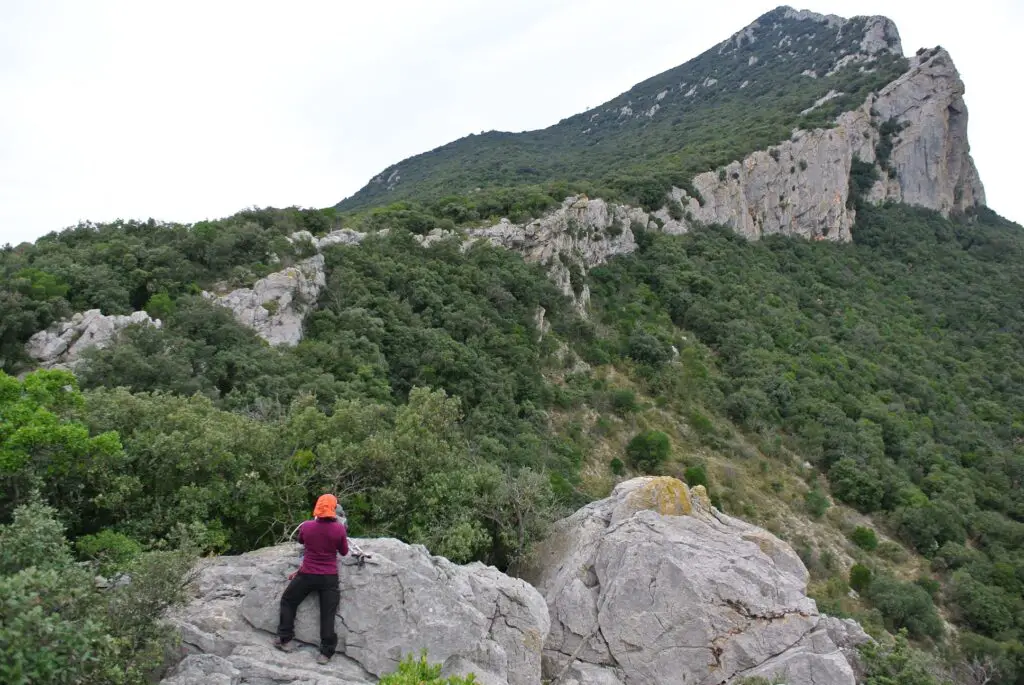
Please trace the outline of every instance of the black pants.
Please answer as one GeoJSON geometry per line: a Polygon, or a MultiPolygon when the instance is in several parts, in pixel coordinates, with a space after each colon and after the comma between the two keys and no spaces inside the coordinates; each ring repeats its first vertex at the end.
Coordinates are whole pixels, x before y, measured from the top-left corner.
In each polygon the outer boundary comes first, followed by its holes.
{"type": "Polygon", "coordinates": [[[331,657],[335,652],[337,645],[337,636],[335,630],[335,615],[340,599],[338,574],[326,575],[298,573],[285,589],[280,602],[280,616],[278,635],[282,642],[287,642],[294,638],[294,625],[297,608],[310,592],[317,591],[319,596],[320,620],[320,653],[331,657]]]}

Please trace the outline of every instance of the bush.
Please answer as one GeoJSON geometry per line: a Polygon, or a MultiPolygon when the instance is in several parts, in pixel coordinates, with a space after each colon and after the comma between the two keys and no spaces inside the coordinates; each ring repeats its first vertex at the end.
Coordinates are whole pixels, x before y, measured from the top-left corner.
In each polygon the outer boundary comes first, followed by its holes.
{"type": "Polygon", "coordinates": [[[709,482],[705,467],[702,465],[696,465],[698,466],[687,467],[684,472],[684,477],[685,481],[691,488],[702,484],[705,488],[709,488],[709,482]]]}
{"type": "Polygon", "coordinates": [[[142,548],[140,544],[128,536],[109,530],[104,530],[96,534],[83,536],[75,542],[75,547],[80,557],[91,561],[98,562],[100,573],[106,575],[122,570],[142,553],[142,548]]]}
{"type": "Polygon", "coordinates": [[[625,464],[620,458],[616,457],[611,460],[609,465],[611,470],[614,475],[620,476],[625,473],[625,464]]]}
{"type": "Polygon", "coordinates": [[[430,665],[427,659],[427,655],[425,649],[417,661],[411,654],[402,659],[396,671],[386,675],[379,680],[379,685],[472,685],[476,683],[475,675],[471,673],[465,677],[455,676],[440,678],[441,664],[430,665]]]}
{"type": "Polygon", "coordinates": [[[866,592],[867,597],[881,613],[890,632],[894,632],[905,628],[911,637],[917,639],[928,637],[939,638],[943,632],[943,626],[931,597],[924,589],[913,583],[906,583],[886,575],[879,575],[871,580],[866,592]]]}
{"type": "Polygon", "coordinates": [[[878,546],[878,539],[874,530],[868,527],[857,526],[850,537],[853,543],[862,549],[869,551],[874,551],[878,546]]]}
{"type": "Polygon", "coordinates": [[[805,493],[804,497],[806,509],[811,516],[816,519],[821,517],[827,511],[831,504],[826,495],[817,488],[815,488],[805,493]]]}
{"type": "Polygon", "coordinates": [[[618,389],[613,392],[611,396],[611,402],[613,410],[618,414],[623,415],[636,412],[638,408],[635,391],[627,389],[618,389]]]}
{"type": "Polygon", "coordinates": [[[869,568],[861,564],[854,564],[850,570],[850,578],[849,583],[850,587],[859,593],[862,592],[870,586],[872,578],[872,573],[869,568]]]}
{"type": "Polygon", "coordinates": [[[663,432],[655,430],[647,430],[635,436],[628,444],[626,450],[627,460],[632,467],[644,473],[653,473],[665,462],[671,451],[669,436],[663,432]]]}

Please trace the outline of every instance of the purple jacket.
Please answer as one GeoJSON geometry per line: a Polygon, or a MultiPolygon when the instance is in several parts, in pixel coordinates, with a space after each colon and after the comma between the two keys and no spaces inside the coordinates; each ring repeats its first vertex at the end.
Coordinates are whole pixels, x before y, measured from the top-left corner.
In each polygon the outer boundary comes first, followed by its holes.
{"type": "Polygon", "coordinates": [[[334,575],[338,574],[337,554],[344,556],[348,554],[347,532],[345,526],[336,520],[323,520],[316,519],[306,521],[300,526],[297,540],[305,546],[303,559],[299,569],[300,573],[319,575],[334,575]]]}

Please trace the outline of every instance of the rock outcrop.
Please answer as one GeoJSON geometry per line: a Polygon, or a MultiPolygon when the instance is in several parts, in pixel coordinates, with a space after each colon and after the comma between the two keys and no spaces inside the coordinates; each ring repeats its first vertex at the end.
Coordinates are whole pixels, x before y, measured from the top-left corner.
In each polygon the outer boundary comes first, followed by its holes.
{"type": "Polygon", "coordinates": [[[130,325],[149,325],[160,329],[162,322],[158,319],[152,319],[145,311],[138,311],[128,315],[104,315],[98,308],[78,313],[70,319],[58,322],[48,328],[33,335],[26,344],[26,353],[42,367],[49,369],[72,369],[77,365],[84,350],[95,347],[102,348],[111,343],[119,332],[130,325]]]}
{"type": "Polygon", "coordinates": [[[684,483],[670,477],[632,479],[617,486],[609,498],[590,504],[558,524],[553,535],[543,544],[534,567],[526,575],[546,597],[552,625],[544,649],[545,675],[564,683],[603,683],[610,685],[722,684],[750,676],[782,676],[789,685],[855,685],[854,671],[837,639],[850,647],[864,634],[820,615],[814,602],[806,596],[807,570],[791,547],[765,531],[714,510],[701,486],[690,491],[684,483]]]}
{"type": "Polygon", "coordinates": [[[431,662],[444,664],[445,674],[477,673],[477,680],[485,685],[540,685],[542,646],[550,626],[546,606],[540,594],[525,582],[478,563],[462,566],[428,554],[423,546],[410,546],[390,538],[356,541],[372,558],[361,566],[349,557],[343,560],[340,570],[341,600],[336,621],[339,643],[338,652],[327,667],[316,666],[314,658],[319,640],[317,600],[314,593],[299,607],[295,637],[310,646],[286,655],[270,646],[278,619],[278,603],[289,573],[298,567],[298,544],[279,545],[242,555],[214,558],[203,563],[191,603],[170,618],[180,629],[187,655],[163,685],[189,685],[202,682],[233,684],[351,685],[376,682],[376,678],[394,670],[402,656],[425,649],[431,662]]]}
{"type": "Polygon", "coordinates": [[[204,291],[202,296],[232,311],[237,321],[250,328],[272,345],[295,345],[301,341],[303,332],[303,319],[317,299],[321,290],[326,284],[323,255],[318,254],[293,266],[271,274],[257,281],[252,288],[241,288],[220,296],[204,291]]]}
{"type": "Polygon", "coordinates": [[[481,239],[520,253],[527,261],[539,263],[547,268],[550,276],[565,294],[573,298],[582,309],[589,301],[589,289],[582,277],[587,270],[604,263],[613,256],[631,253],[636,249],[633,227],[646,228],[650,225],[650,216],[640,209],[579,196],[571,196],[566,199],[559,208],[541,218],[525,224],[514,224],[505,219],[494,226],[467,231],[470,240],[481,239]]]}
{"type": "MultiPolygon", "coordinates": [[[[796,130],[790,139],[768,150],[756,152],[717,171],[698,175],[691,183],[701,197],[691,197],[684,190],[674,189],[671,201],[682,203],[686,218],[674,221],[665,209],[655,214],[664,222],[666,232],[685,233],[694,222],[725,224],[751,240],[772,234],[795,235],[817,240],[849,241],[857,213],[849,198],[854,159],[873,164],[879,179],[866,197],[870,202],[896,201],[937,210],[945,215],[985,204],[984,188],[970,154],[967,136],[967,110],[963,100],[964,85],[948,53],[940,47],[912,58],[910,69],[854,110],[840,115],[834,129],[796,130]],[[892,149],[883,160],[878,151],[892,149]]],[[[887,30],[883,25],[877,31],[884,42],[887,30]]]]}

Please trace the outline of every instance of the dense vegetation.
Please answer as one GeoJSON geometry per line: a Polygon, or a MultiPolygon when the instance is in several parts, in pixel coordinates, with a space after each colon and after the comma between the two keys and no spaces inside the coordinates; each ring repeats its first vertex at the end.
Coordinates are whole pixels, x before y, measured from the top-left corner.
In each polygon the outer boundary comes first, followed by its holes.
{"type": "Polygon", "coordinates": [[[470,136],[389,167],[355,195],[337,205],[344,213],[364,209],[356,220],[370,226],[386,221],[423,233],[439,221],[464,222],[506,215],[518,222],[563,201],[570,189],[657,209],[670,185],[688,189],[694,175],[719,168],[750,153],[788,140],[794,127],[811,128],[831,125],[837,115],[854,107],[906,69],[906,59],[889,54],[880,55],[868,70],[860,71],[861,63],[837,65],[844,56],[859,52],[865,19],[854,19],[842,28],[812,21],[787,18],[782,7],[761,16],[753,27],[682,65],[644,81],[609,102],[541,130],[521,133],[489,132],[470,136]],[[832,89],[843,95],[803,114],[832,89]]]}
{"type": "MultiPolygon", "coordinates": [[[[861,207],[853,245],[837,246],[773,237],[752,245],[725,229],[710,228],[682,237],[644,235],[640,252],[590,272],[591,288],[606,334],[596,345],[610,357],[628,353],[639,331],[668,345],[685,329],[715,351],[718,392],[704,400],[757,438],[768,454],[785,447],[815,463],[826,474],[834,497],[884,522],[888,531],[929,559],[940,584],[927,590],[882,574],[859,575],[857,582],[890,631],[905,627],[914,638],[940,638],[944,632],[932,605],[933,595],[965,631],[961,641],[976,653],[1002,659],[1005,672],[1016,672],[1024,626],[1024,530],[1021,483],[1024,466],[1024,340],[1020,312],[1024,275],[1018,267],[1024,252],[1022,231],[986,210],[957,222],[904,206],[861,207]]],[[[867,532],[858,532],[857,541],[867,549],[879,544],[867,532]]]]}
{"type": "MultiPolygon", "coordinates": [[[[639,230],[637,252],[590,271],[590,318],[582,318],[537,267],[501,249],[443,241],[422,249],[412,235],[500,216],[534,217],[578,190],[658,207],[667,187],[787,138],[793,125],[822,126],[905,67],[903,60],[885,56],[864,73],[855,65],[826,74],[860,42],[860,19],[839,32],[774,11],[757,27],[595,109],[536,133],[475,135],[395,166],[336,210],[250,209],[223,220],[188,225],[129,222],[79,226],[0,253],[0,677],[4,682],[142,682],[167,646],[153,618],[182,594],[178,579],[194,553],[240,552],[280,540],[304,517],[317,494],[333,490],[344,500],[355,535],[393,535],[459,561],[482,560],[512,571],[554,518],[604,491],[596,484],[638,473],[670,473],[707,487],[716,506],[753,519],[757,513],[736,484],[677,447],[685,439],[729,461],[758,460],[766,479],[788,471],[807,480],[797,503],[812,521],[829,521],[834,499],[872,517],[847,530],[852,567],[794,540],[819,585],[818,604],[830,613],[856,615],[875,635],[896,635],[867,650],[868,683],[935,683],[944,679],[938,657],[998,683],[1024,682],[1024,324],[1022,320],[1024,234],[988,210],[952,219],[904,206],[864,206],[857,192],[875,168],[855,164],[852,201],[859,204],[854,244],[813,243],[775,236],[752,244],[717,226],[674,237],[639,230]],[[308,255],[308,247],[287,240],[294,231],[328,232],[342,223],[390,232],[325,252],[328,282],[295,348],[272,348],[200,292],[239,287],[308,255]],[[31,370],[23,346],[30,334],[74,312],[92,308],[107,314],[146,310],[165,325],[127,329],[117,345],[88,353],[76,373],[31,370]],[[896,540],[928,561],[916,579],[897,563],[908,555],[896,540]],[[133,583],[95,590],[93,574],[130,574],[133,583]],[[627,433],[605,461],[594,462],[619,426],[627,433]],[[846,94],[805,115],[800,113],[832,88],[846,94]],[[536,330],[540,308],[550,329],[536,330]]],[[[408,659],[393,681],[436,678],[436,668],[408,659]]]]}

